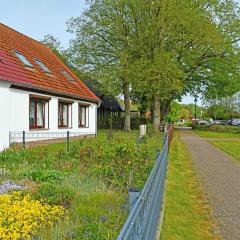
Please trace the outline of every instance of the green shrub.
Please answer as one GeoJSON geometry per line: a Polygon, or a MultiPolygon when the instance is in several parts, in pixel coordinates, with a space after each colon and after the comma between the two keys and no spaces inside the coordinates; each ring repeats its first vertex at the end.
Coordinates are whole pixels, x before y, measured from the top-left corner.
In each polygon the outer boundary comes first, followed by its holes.
{"type": "Polygon", "coordinates": [[[0,153],[0,161],[3,162],[8,162],[21,163],[30,159],[31,159],[32,155],[30,151],[28,149],[18,148],[10,148],[6,150],[5,150],[0,153]]]}
{"type": "Polygon", "coordinates": [[[97,163],[93,166],[91,171],[95,176],[99,176],[103,179],[109,184],[121,188],[128,188],[133,186],[136,187],[142,187],[142,182],[146,180],[147,175],[148,175],[153,162],[146,160],[147,158],[146,154],[150,152],[146,144],[141,144],[138,148],[134,142],[109,142],[105,147],[99,146],[95,152],[93,157],[97,163]]]}
{"type": "Polygon", "coordinates": [[[48,182],[47,183],[43,183],[38,189],[34,196],[35,196],[36,199],[40,200],[44,199],[45,202],[54,205],[61,205],[66,207],[70,206],[71,203],[74,199],[75,195],[74,191],[70,188],[66,187],[67,186],[55,185],[54,183],[48,182]]]}
{"type": "Polygon", "coordinates": [[[148,123],[146,128],[147,134],[147,136],[151,137],[155,135],[156,135],[156,131],[154,125],[149,123],[149,125],[148,123]]]}
{"type": "MultiPolygon", "coordinates": [[[[109,118],[102,118],[98,120],[98,128],[101,129],[109,129],[122,130],[124,126],[124,118],[122,117],[111,117],[113,118],[107,117],[109,118]]],[[[134,130],[139,130],[139,125],[144,124],[148,124],[149,122],[149,120],[144,117],[134,117],[136,118],[131,118],[131,129],[134,130]]]]}
{"type": "Polygon", "coordinates": [[[23,173],[23,176],[34,181],[39,182],[48,182],[59,181],[63,179],[64,178],[64,174],[62,172],[55,170],[33,170],[23,173]]]}

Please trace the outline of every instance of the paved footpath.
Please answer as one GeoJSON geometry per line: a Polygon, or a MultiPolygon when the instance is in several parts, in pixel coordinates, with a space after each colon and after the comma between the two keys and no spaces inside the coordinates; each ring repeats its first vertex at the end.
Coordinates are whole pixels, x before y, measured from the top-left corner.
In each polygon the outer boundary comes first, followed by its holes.
{"type": "Polygon", "coordinates": [[[181,138],[187,146],[192,156],[194,164],[202,182],[203,187],[209,196],[210,201],[212,205],[214,214],[218,223],[221,236],[225,240],[240,240],[240,162],[234,160],[223,152],[219,150],[205,140],[189,130],[181,130],[181,138]]]}

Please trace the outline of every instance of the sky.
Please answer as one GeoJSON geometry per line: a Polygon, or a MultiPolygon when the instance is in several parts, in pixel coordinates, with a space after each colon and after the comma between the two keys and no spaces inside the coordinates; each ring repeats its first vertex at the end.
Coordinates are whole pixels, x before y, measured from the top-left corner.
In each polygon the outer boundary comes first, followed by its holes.
{"type": "Polygon", "coordinates": [[[0,0],[0,22],[20,32],[37,40],[42,40],[45,34],[51,34],[59,39],[63,47],[67,48],[70,37],[72,37],[71,34],[66,32],[66,21],[72,17],[76,17],[80,15],[84,8],[86,8],[85,1],[83,0],[0,0]]]}
{"type": "MultiPolygon", "coordinates": [[[[64,48],[68,47],[69,40],[73,37],[71,34],[66,31],[66,21],[72,17],[80,16],[81,12],[86,8],[85,0],[0,0],[0,22],[24,34],[37,40],[42,40],[45,34],[49,34],[53,35],[60,40],[61,44],[64,48]]],[[[184,97],[182,103],[193,103],[194,99],[190,96],[186,96],[188,97],[184,97]]]]}

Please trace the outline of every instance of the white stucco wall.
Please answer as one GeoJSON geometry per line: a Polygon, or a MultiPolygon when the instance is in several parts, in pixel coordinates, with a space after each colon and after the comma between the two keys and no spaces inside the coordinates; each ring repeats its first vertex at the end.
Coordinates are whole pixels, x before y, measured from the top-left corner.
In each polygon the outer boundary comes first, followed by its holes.
{"type": "MultiPolygon", "coordinates": [[[[44,132],[64,132],[68,131],[76,133],[87,134],[96,134],[96,128],[97,104],[74,100],[74,102],[72,105],[72,114],[70,111],[69,115],[72,115],[72,127],[70,128],[58,129],[58,100],[64,98],[58,98],[58,97],[19,90],[17,89],[9,88],[9,84],[4,83],[0,82],[0,142],[0,151],[9,146],[9,131],[44,132]],[[29,95],[31,94],[51,97],[51,100],[49,102],[49,130],[29,130],[29,95]],[[89,118],[87,115],[88,123],[88,127],[82,128],[78,127],[78,103],[86,103],[90,104],[88,114],[89,112],[89,118]]],[[[46,115],[46,121],[48,119],[46,115]]],[[[47,121],[46,124],[47,127],[47,121]]]]}
{"type": "Polygon", "coordinates": [[[0,82],[0,150],[5,149],[3,148],[8,147],[9,143],[9,137],[10,121],[10,117],[9,119],[10,112],[8,111],[10,104],[11,99],[10,98],[9,88],[9,84],[4,83],[0,82]]]}

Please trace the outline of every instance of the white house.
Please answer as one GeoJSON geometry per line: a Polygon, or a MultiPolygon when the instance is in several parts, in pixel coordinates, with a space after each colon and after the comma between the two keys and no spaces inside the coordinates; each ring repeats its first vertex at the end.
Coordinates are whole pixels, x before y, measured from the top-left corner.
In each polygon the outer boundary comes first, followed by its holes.
{"type": "MultiPolygon", "coordinates": [[[[96,119],[97,109],[100,101],[92,91],[75,76],[67,66],[46,46],[0,23],[0,150],[8,147],[10,141],[9,137],[11,133],[18,132],[35,133],[39,135],[43,134],[53,136],[53,134],[70,132],[76,135],[96,135],[97,117],[96,119]]],[[[27,142],[33,139],[26,139],[27,142]]]]}

